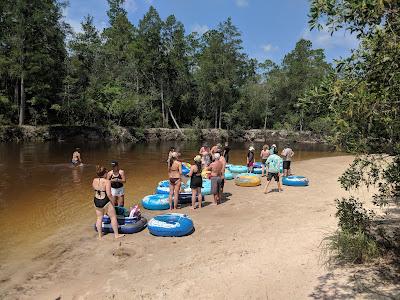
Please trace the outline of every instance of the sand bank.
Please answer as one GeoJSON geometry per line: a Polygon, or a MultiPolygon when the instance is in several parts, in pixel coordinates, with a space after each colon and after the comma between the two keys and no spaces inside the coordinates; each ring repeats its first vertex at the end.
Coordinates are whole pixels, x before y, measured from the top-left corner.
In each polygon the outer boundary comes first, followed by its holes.
{"type": "Polygon", "coordinates": [[[283,193],[272,192],[267,195],[262,194],[262,187],[250,188],[236,187],[232,181],[227,183],[225,191],[228,195],[226,202],[219,206],[207,206],[196,212],[184,207],[180,212],[188,213],[194,221],[196,230],[191,236],[180,238],[162,238],[151,236],[147,230],[126,237],[120,241],[114,241],[111,235],[105,237],[103,241],[97,241],[95,232],[91,228],[94,219],[64,230],[44,241],[34,249],[30,249],[18,262],[13,261],[3,262],[0,268],[0,298],[71,299],[248,299],[298,299],[323,297],[330,294],[320,290],[321,279],[327,272],[320,263],[320,243],[324,236],[336,229],[334,198],[344,195],[336,179],[353,159],[349,156],[308,160],[294,163],[294,173],[310,178],[310,186],[304,188],[286,187],[283,193]]]}

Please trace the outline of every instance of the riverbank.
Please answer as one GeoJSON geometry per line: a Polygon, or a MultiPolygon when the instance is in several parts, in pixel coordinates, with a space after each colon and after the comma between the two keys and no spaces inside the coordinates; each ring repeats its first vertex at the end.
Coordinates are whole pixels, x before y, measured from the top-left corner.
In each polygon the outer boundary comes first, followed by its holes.
{"type": "Polygon", "coordinates": [[[150,235],[147,229],[137,234],[128,236],[117,242],[109,235],[102,241],[97,241],[92,226],[94,220],[85,220],[61,231],[31,249],[17,249],[11,258],[1,262],[0,298],[15,299],[33,298],[38,299],[128,299],[136,298],[151,299],[292,299],[317,298],[351,298],[369,292],[358,290],[351,272],[344,269],[333,274],[322,267],[320,243],[325,236],[335,230],[336,226],[334,199],[344,195],[337,181],[338,176],[344,171],[353,158],[348,155],[295,162],[294,172],[309,177],[311,184],[305,188],[286,187],[283,193],[272,192],[265,196],[262,192],[262,187],[250,188],[236,187],[231,180],[226,186],[227,199],[221,206],[207,206],[200,210],[193,211],[186,207],[179,211],[189,214],[194,221],[196,230],[192,235],[181,238],[159,238],[150,235]]]}
{"type": "Polygon", "coordinates": [[[196,129],[184,128],[181,133],[178,129],[158,128],[144,128],[123,127],[115,126],[111,128],[82,126],[71,126],[53,125],[51,126],[0,126],[0,142],[23,141],[97,141],[124,142],[132,142],[130,143],[143,142],[176,141],[195,141],[202,140],[223,141],[252,142],[285,141],[304,143],[325,143],[323,137],[308,131],[296,132],[291,132],[284,130],[269,130],[255,129],[238,131],[217,129],[196,129]]]}

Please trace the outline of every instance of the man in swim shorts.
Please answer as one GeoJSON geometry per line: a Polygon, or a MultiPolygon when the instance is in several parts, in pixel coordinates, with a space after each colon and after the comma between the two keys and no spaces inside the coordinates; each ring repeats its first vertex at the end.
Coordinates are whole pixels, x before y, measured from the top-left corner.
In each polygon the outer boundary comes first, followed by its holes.
{"type": "Polygon", "coordinates": [[[223,193],[225,180],[224,177],[226,165],[226,161],[225,157],[221,155],[222,151],[221,149],[216,152],[219,154],[220,154],[220,156],[219,160],[223,165],[221,179],[221,196],[223,193]]]}
{"type": "Polygon", "coordinates": [[[72,158],[71,163],[75,166],[79,166],[83,164],[82,161],[80,153],[80,148],[76,148],[72,155],[72,158]]]}
{"type": "Polygon", "coordinates": [[[294,153],[292,149],[291,149],[289,145],[286,145],[285,150],[284,148],[281,154],[283,157],[283,176],[288,176],[292,175],[291,172],[291,160],[294,155],[294,153]]]}
{"type": "Polygon", "coordinates": [[[107,177],[111,182],[111,193],[113,197],[112,201],[114,206],[124,206],[124,183],[126,183],[126,179],[125,175],[124,170],[123,170],[119,168],[119,164],[116,160],[111,162],[112,170],[108,172],[108,176],[107,177]]]}
{"type": "Polygon", "coordinates": [[[272,179],[273,177],[277,183],[278,187],[278,191],[283,191],[280,181],[281,173],[282,162],[282,158],[278,155],[276,154],[277,152],[277,148],[273,148],[273,154],[269,156],[266,163],[267,163],[268,168],[267,181],[267,185],[265,186],[264,193],[267,194],[267,190],[272,179]]]}
{"type": "Polygon", "coordinates": [[[220,155],[219,153],[215,153],[214,158],[214,162],[210,164],[208,168],[211,172],[211,191],[214,197],[214,204],[216,205],[220,202],[221,198],[221,189],[222,177],[221,179],[223,168],[223,164],[220,160],[220,155]]]}

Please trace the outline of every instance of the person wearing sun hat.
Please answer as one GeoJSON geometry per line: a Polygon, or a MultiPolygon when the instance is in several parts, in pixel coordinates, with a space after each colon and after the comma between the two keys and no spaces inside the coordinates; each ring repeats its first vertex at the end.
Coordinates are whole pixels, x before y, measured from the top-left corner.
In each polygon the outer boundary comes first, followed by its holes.
{"type": "Polygon", "coordinates": [[[248,172],[251,173],[253,169],[254,161],[254,157],[255,157],[254,153],[255,149],[253,146],[250,146],[249,149],[247,156],[247,162],[248,172]]]}
{"type": "Polygon", "coordinates": [[[192,209],[196,209],[196,200],[198,197],[199,207],[200,209],[202,204],[201,198],[202,199],[201,193],[202,183],[202,156],[198,155],[194,157],[194,161],[195,163],[191,166],[190,171],[188,175],[190,178],[190,186],[192,193],[192,209]]]}

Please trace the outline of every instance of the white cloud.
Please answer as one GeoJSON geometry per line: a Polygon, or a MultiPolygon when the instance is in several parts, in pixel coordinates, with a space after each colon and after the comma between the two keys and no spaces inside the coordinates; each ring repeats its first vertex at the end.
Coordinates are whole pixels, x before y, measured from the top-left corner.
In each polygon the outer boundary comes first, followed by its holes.
{"type": "Polygon", "coordinates": [[[136,1],[137,0],[125,0],[125,5],[124,3],[125,9],[129,12],[134,12],[138,10],[138,5],[136,1]]]}
{"type": "Polygon", "coordinates": [[[320,31],[315,30],[311,31],[308,28],[304,30],[302,34],[302,38],[310,40],[313,44],[314,47],[327,49],[331,49],[337,47],[353,49],[358,47],[359,41],[355,35],[348,32],[344,30],[340,30],[333,33],[332,35],[327,27],[323,27],[320,31]]]}
{"type": "Polygon", "coordinates": [[[249,4],[249,0],[234,0],[236,1],[236,5],[239,7],[247,7],[249,4]]]}
{"type": "Polygon", "coordinates": [[[196,32],[200,34],[203,34],[209,30],[209,27],[206,25],[201,25],[197,23],[192,26],[192,32],[196,32]]]}
{"type": "Polygon", "coordinates": [[[265,53],[269,53],[275,51],[279,49],[277,46],[272,46],[274,45],[267,43],[269,44],[262,45],[261,47],[265,53]]]}

